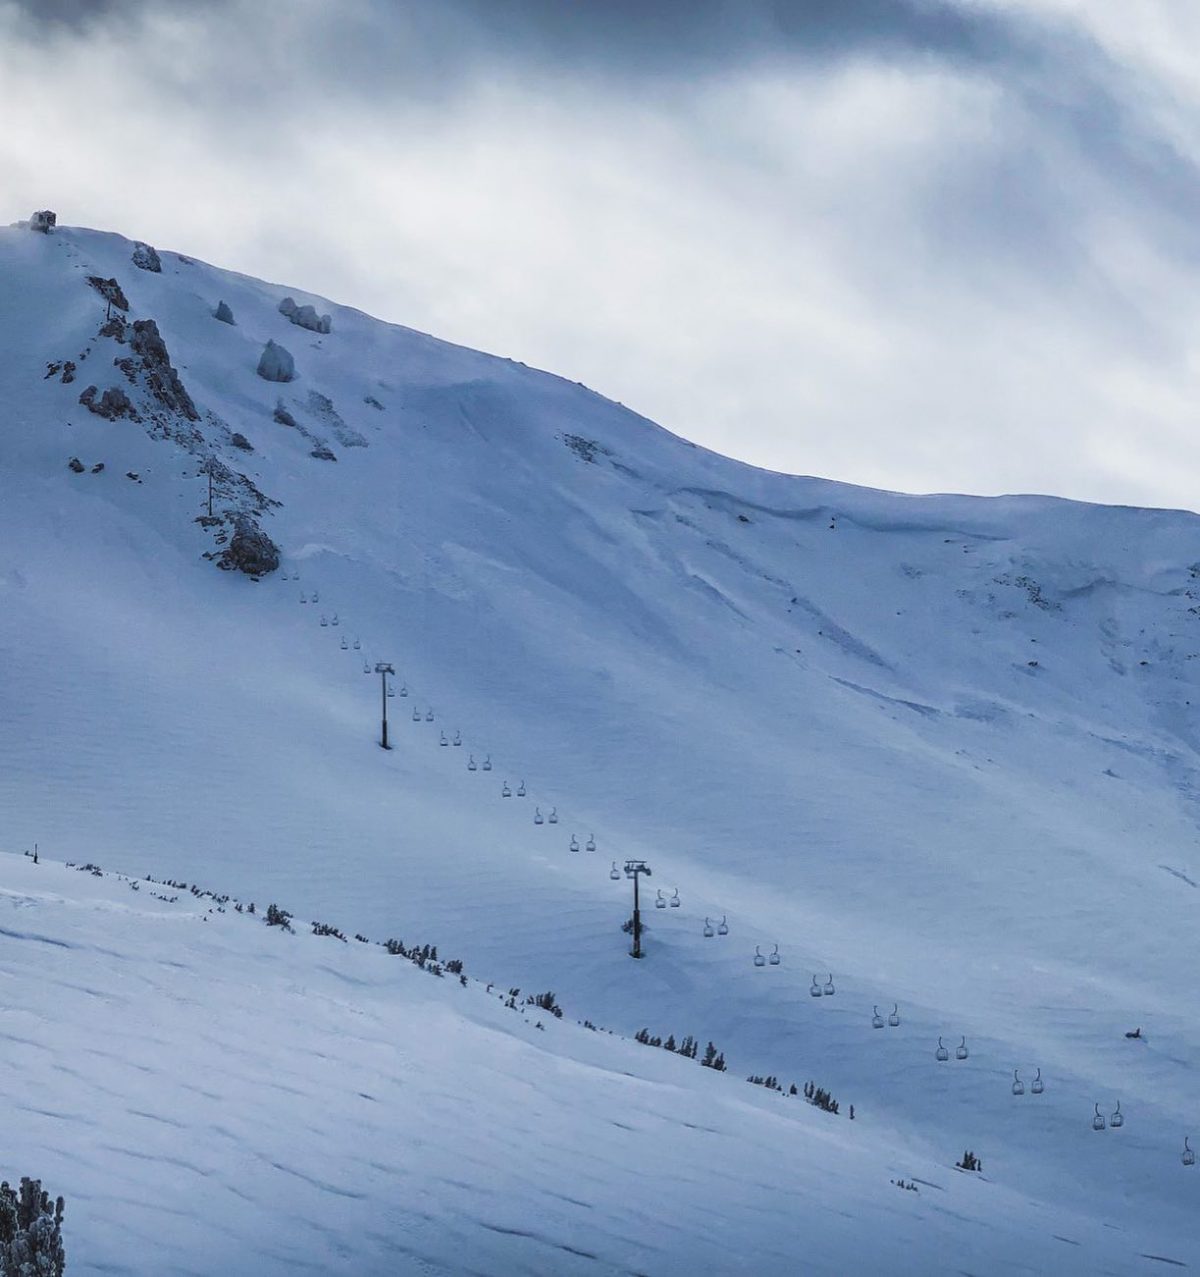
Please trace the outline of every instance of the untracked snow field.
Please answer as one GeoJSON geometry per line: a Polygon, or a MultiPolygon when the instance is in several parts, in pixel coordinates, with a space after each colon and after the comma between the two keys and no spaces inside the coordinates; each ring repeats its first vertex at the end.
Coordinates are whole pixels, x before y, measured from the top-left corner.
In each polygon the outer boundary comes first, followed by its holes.
{"type": "Polygon", "coordinates": [[[1200,1265],[1200,1168],[1181,1165],[1184,1136],[1200,1148],[1200,518],[1185,512],[1104,508],[1039,497],[911,497],[755,470],[693,447],[584,387],[163,251],[160,274],[137,268],[122,237],[64,227],[46,237],[20,227],[0,230],[0,842],[0,1063],[9,1109],[0,1175],[37,1174],[66,1197],[70,1272],[373,1272],[1138,1273],[1200,1265]],[[371,937],[432,944],[466,964],[466,989],[370,946],[307,934],[311,919],[371,937]],[[295,936],[185,892],[172,905],[130,885],[147,874],[291,910],[295,936]],[[238,517],[252,516],[280,549],[280,567],[259,580],[214,566],[238,517]],[[132,321],[153,319],[195,412],[182,413],[134,353],[132,321]],[[638,1029],[714,1042],[730,1064],[725,1076],[631,1040],[638,1029]],[[646,960],[628,958],[626,856],[645,858],[646,960]],[[828,1087],[841,1103],[838,1117],[746,1083],[751,1074],[828,1087]],[[504,1007],[509,988],[557,994],[564,1020],[504,1007]],[[268,339],[294,355],[296,380],[270,383],[255,372],[268,339]],[[79,401],[88,387],[123,390],[133,412],[106,418],[79,401]],[[278,307],[287,296],[332,318],[330,333],[298,328],[278,307]],[[389,752],[379,748],[380,660],[393,662],[389,752]],[[117,279],[130,308],[116,319],[89,276],[117,279]],[[983,1158],[983,1178],[953,1169],[966,1148],[983,1158]],[[104,878],[61,866],[97,862],[104,878]]]}

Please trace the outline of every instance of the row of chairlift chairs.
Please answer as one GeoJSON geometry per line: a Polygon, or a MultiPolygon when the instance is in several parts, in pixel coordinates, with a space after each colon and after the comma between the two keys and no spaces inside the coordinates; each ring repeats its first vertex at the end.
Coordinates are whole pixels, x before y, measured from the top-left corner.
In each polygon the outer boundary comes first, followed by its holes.
{"type": "MultiPolygon", "coordinates": [[[[1118,1100],[1114,1111],[1107,1120],[1094,1103],[1093,1130],[1120,1129],[1125,1121],[1118,1100]]],[[[823,985],[814,974],[809,994],[814,997],[833,996],[836,991],[831,973],[823,985]]],[[[755,946],[754,967],[781,965],[779,946],[775,943],[772,953],[764,957],[759,946],[755,946]]],[[[729,935],[726,916],[722,916],[720,923],[714,928],[709,917],[705,918],[703,934],[706,938],[729,935]]],[[[681,906],[678,887],[669,899],[658,889],[654,907],[661,909],[681,906]]],[[[535,825],[559,823],[555,806],[544,819],[539,807],[535,809],[534,821],[535,825]]],[[[1196,1165],[1196,1152],[1190,1148],[1189,1137],[1185,1137],[1181,1161],[1184,1166],[1196,1165]]],[[[491,755],[486,755],[480,766],[471,754],[467,766],[468,770],[492,771],[491,755]]],[[[1023,1096],[1027,1088],[1019,1076],[1019,1070],[1014,1069],[1011,1090],[1014,1096],[1023,1096]]],[[[1033,1095],[1044,1094],[1045,1087],[1039,1067],[1029,1089],[1033,1095]]],[[[456,731],[452,740],[441,732],[439,746],[462,746],[461,733],[456,731]]],[[[938,1062],[949,1061],[949,1052],[939,1035],[935,1057],[938,1062]]],[[[387,697],[406,697],[410,694],[405,683],[399,690],[389,683],[386,690],[387,697]]],[[[970,1054],[964,1036],[955,1050],[955,1059],[966,1060],[970,1054]]],[[[413,721],[435,721],[432,707],[423,715],[414,705],[413,721]]],[[[351,645],[343,634],[340,645],[343,650],[361,650],[361,640],[356,637],[351,645]]],[[[897,1003],[885,1021],[889,1027],[897,1027],[900,1023],[897,1003]]],[[[338,614],[333,612],[331,619],[321,614],[321,627],[340,626],[338,614]]],[[[885,1020],[874,1006],[871,1026],[877,1029],[884,1028],[885,1020]]],[[[310,598],[303,591],[300,598],[302,604],[319,603],[319,592],[314,590],[310,598]]],[[[506,781],[501,788],[501,798],[512,797],[514,792],[506,781]]],[[[618,881],[622,876],[614,860],[609,877],[618,881]]],[[[514,793],[519,797],[526,797],[527,790],[523,779],[514,793]]],[[[578,852],[581,847],[573,834],[568,847],[571,852],[578,852]]],[[[585,846],[588,853],[596,850],[595,837],[590,835],[585,846]]],[[[363,674],[372,673],[370,665],[364,660],[363,674]]],[[[294,572],[289,579],[299,580],[299,572],[294,572]]]]}

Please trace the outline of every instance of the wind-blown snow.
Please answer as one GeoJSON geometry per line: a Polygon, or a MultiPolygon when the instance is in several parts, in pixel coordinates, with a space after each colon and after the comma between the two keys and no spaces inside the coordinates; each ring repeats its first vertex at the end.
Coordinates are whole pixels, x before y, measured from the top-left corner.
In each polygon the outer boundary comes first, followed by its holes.
{"type": "MultiPolygon", "coordinates": [[[[129,873],[182,878],[371,935],[429,938],[496,987],[553,988],[574,1020],[715,1040],[731,1063],[725,1078],[639,1045],[602,1042],[643,1069],[676,1069],[688,1103],[763,1106],[762,1158],[730,1161],[726,1183],[695,1184],[693,1223],[733,1195],[758,1229],[744,1272],[881,1271],[855,1243],[865,1225],[894,1271],[1140,1272],[1195,1253],[1198,1173],[1179,1164],[1184,1134],[1198,1134],[1197,827],[1196,655],[1200,653],[1200,521],[1188,513],[1093,507],[1045,498],[909,497],[757,471],[696,449],[583,387],[335,307],[330,334],[299,332],[278,309],[286,291],[161,252],[162,274],[131,269],[128,240],[61,227],[52,236],[0,231],[0,399],[9,409],[0,444],[0,783],[6,843],[129,873]],[[201,419],[188,429],[112,363],[126,356],[88,275],[118,278],[136,319],[153,319],[201,419]],[[238,512],[250,511],[283,552],[281,569],[259,582],[213,569],[238,512]],[[645,962],[625,957],[629,886],[608,870],[628,854],[651,861],[645,962]],[[754,1089],[749,1072],[828,1085],[844,1107],[833,1119],[754,1089]],[[787,1188],[844,1155],[862,1160],[798,1223],[787,1188]],[[144,420],[102,420],[77,403],[84,386],[126,386],[144,420]],[[265,344],[291,341],[301,391],[254,375],[265,344]],[[979,1209],[889,1184],[932,1165],[979,1209]],[[379,659],[397,664],[390,754],[378,749],[379,659]],[[997,1248],[965,1254],[963,1214],[985,1222],[997,1248]],[[983,1157],[986,1183],[948,1169],[968,1146],[983,1157]],[[1093,1133],[1093,1103],[1109,1114],[1120,1100],[1126,1126],[1093,1133]],[[1011,1095],[1012,1069],[1029,1081],[1040,1066],[1046,1094],[1011,1095]],[[201,459],[221,462],[211,526],[201,459]],[[872,1030],[871,1009],[896,1003],[902,1028],[872,1030]],[[835,1145],[797,1143],[793,1123],[836,1134],[835,1145]],[[730,936],[704,938],[704,918],[725,915],[730,936]],[[238,315],[237,327],[212,322],[220,299],[238,315]],[[836,997],[808,996],[832,971],[836,997]],[[899,1223],[920,1208],[919,1242],[899,1223]],[[781,966],[751,964],[779,944],[781,966]]],[[[634,1195],[603,1173],[637,1220],[603,1225],[611,1244],[584,1244],[614,1271],[695,1271],[650,1249],[678,1198],[634,1195]]],[[[446,1037],[460,1091],[486,1093],[497,1079],[479,1040],[446,1037]]],[[[96,1185],[65,1154],[82,1132],[63,1118],[51,1187],[73,1202],[96,1185]]],[[[343,946],[220,918],[227,933],[323,956],[343,946]]],[[[5,1174],[35,1173],[46,1133],[21,1119],[5,1174]]],[[[578,1049],[564,1024],[537,1034],[542,1073],[578,1049]]],[[[653,1154],[681,1175],[699,1172],[673,1127],[653,1154]]],[[[563,1148],[586,1150],[594,1128],[562,1107],[563,1148]]],[[[483,1272],[502,1263],[473,1230],[458,1252],[483,1272]]],[[[270,1073],[267,1048],[250,1071],[213,1094],[237,1108],[248,1078],[270,1073]]],[[[299,1098],[273,1115],[286,1133],[313,1110],[299,1098]]],[[[525,1271],[570,1272],[529,1243],[525,1271]]],[[[159,1161],[146,1173],[174,1192],[187,1174],[159,1161]]],[[[75,1255],[105,1230],[81,1209],[75,1255]]],[[[419,1216],[418,1188],[392,1184],[390,1200],[419,1216]]],[[[52,946],[66,976],[84,982],[82,960],[52,946]]],[[[69,944],[82,911],[63,907],[58,938],[69,944]]],[[[60,1037],[42,1055],[76,1069],[60,1037]]],[[[329,1132],[329,1157],[354,1151],[329,1132]]],[[[219,1147],[193,1128],[190,1148],[219,1147]]]]}

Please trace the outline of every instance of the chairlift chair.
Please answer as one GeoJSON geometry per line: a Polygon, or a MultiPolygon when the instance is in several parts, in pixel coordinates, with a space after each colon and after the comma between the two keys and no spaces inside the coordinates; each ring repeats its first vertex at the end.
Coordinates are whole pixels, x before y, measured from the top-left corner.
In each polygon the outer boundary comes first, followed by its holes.
{"type": "Polygon", "coordinates": [[[894,1004],[893,1012],[888,1016],[888,1023],[890,1027],[898,1027],[900,1023],[900,1018],[898,1012],[898,1004],[894,1004]]]}
{"type": "Polygon", "coordinates": [[[753,960],[754,966],[760,968],[765,966],[765,959],[760,951],[760,947],[756,945],[755,955],[753,960]]]}
{"type": "Polygon", "coordinates": [[[828,978],[823,988],[823,992],[824,996],[834,996],[835,990],[832,974],[830,973],[828,978]]]}
{"type": "Polygon", "coordinates": [[[456,747],[461,747],[462,743],[461,732],[456,730],[451,744],[456,747]]]}
{"type": "Polygon", "coordinates": [[[814,974],[810,988],[810,996],[817,998],[822,996],[822,991],[821,986],[817,978],[814,974]]]}
{"type": "Polygon", "coordinates": [[[768,956],[768,961],[770,965],[777,966],[781,964],[781,958],[779,952],[779,944],[774,944],[772,953],[768,956]]]}
{"type": "Polygon", "coordinates": [[[421,715],[419,709],[414,705],[412,712],[412,722],[421,722],[421,715]]]}
{"type": "Polygon", "coordinates": [[[884,1026],[884,1018],[879,1014],[877,1006],[873,1006],[872,1027],[876,1029],[882,1029],[884,1026]]]}
{"type": "Polygon", "coordinates": [[[300,597],[300,604],[305,604],[308,602],[306,594],[303,591],[300,597]]]}
{"type": "Polygon", "coordinates": [[[319,601],[319,594],[315,589],[311,597],[311,602],[316,603],[319,601]]]}
{"type": "Polygon", "coordinates": [[[345,636],[343,635],[341,640],[340,645],[341,650],[348,650],[349,646],[345,636]]]}
{"type": "Polygon", "coordinates": [[[353,643],[353,648],[356,650],[361,650],[361,643],[360,639],[356,637],[353,643]]]}
{"type": "Polygon", "coordinates": [[[323,613],[320,618],[320,624],[323,628],[328,626],[328,621],[325,615],[323,613]]]}
{"type": "Polygon", "coordinates": [[[1014,1080],[1011,1088],[1013,1096],[1022,1096],[1025,1092],[1025,1088],[1019,1077],[1018,1071],[1014,1068],[1014,1080]]]}
{"type": "Polygon", "coordinates": [[[1108,1121],[1111,1128],[1119,1128],[1123,1126],[1125,1120],[1120,1109],[1120,1102],[1118,1101],[1114,1112],[1108,1121]]]}
{"type": "Polygon", "coordinates": [[[482,770],[486,771],[490,771],[493,769],[489,754],[486,755],[482,765],[482,770]]]}
{"type": "Polygon", "coordinates": [[[596,849],[596,844],[594,836],[590,836],[584,848],[589,852],[594,852],[596,849]]]}
{"type": "Polygon", "coordinates": [[[399,694],[402,698],[409,695],[406,683],[403,683],[401,687],[399,694]]]}
{"type": "Polygon", "coordinates": [[[368,662],[364,661],[363,672],[365,674],[369,674],[372,672],[370,666],[368,662]]]}
{"type": "Polygon", "coordinates": [[[949,1058],[949,1051],[944,1045],[941,1037],[939,1036],[937,1049],[935,1053],[935,1057],[938,1062],[946,1062],[949,1058]]]}
{"type": "Polygon", "coordinates": [[[955,1055],[958,1060],[964,1060],[968,1058],[969,1052],[965,1042],[965,1035],[961,1040],[959,1045],[956,1049],[955,1055]]]}
{"type": "Polygon", "coordinates": [[[512,792],[508,783],[504,782],[502,785],[501,794],[502,798],[507,798],[511,797],[511,792],[512,792]]]}
{"type": "Polygon", "coordinates": [[[1044,1084],[1041,1078],[1041,1072],[1039,1067],[1036,1072],[1035,1078],[1031,1084],[1030,1090],[1032,1094],[1038,1095],[1044,1093],[1044,1084]]]}
{"type": "Polygon", "coordinates": [[[1188,1139],[1185,1135],[1184,1146],[1184,1150],[1181,1156],[1181,1161],[1184,1166],[1190,1166],[1195,1165],[1196,1159],[1195,1151],[1191,1150],[1189,1144],[1188,1139]]]}
{"type": "Polygon", "coordinates": [[[720,923],[717,928],[717,934],[720,936],[725,936],[729,934],[729,930],[726,919],[726,916],[723,915],[720,923]]]}
{"type": "Polygon", "coordinates": [[[1092,1126],[1093,1130],[1100,1131],[1104,1130],[1106,1126],[1105,1119],[1100,1113],[1098,1103],[1094,1104],[1095,1113],[1092,1122],[1092,1126]]]}
{"type": "Polygon", "coordinates": [[[449,741],[444,732],[440,732],[439,737],[439,746],[444,747],[449,747],[449,741]]]}
{"type": "Polygon", "coordinates": [[[471,754],[466,768],[470,771],[474,771],[477,770],[477,765],[472,754],[471,754]]]}
{"type": "Polygon", "coordinates": [[[527,794],[527,789],[524,780],[522,779],[516,792],[518,797],[525,797],[527,794]]]}
{"type": "Polygon", "coordinates": [[[534,823],[539,826],[544,823],[544,819],[538,807],[535,807],[534,823]]]}
{"type": "Polygon", "coordinates": [[[425,714],[425,721],[429,722],[433,722],[435,718],[434,713],[430,707],[425,714]]]}
{"type": "Polygon", "coordinates": [[[569,845],[569,850],[574,853],[577,853],[580,849],[579,844],[576,837],[572,834],[569,845]]]}
{"type": "Polygon", "coordinates": [[[332,616],[331,621],[331,625],[337,627],[339,624],[338,614],[335,612],[332,616]]]}
{"type": "Polygon", "coordinates": [[[681,906],[681,902],[678,888],[676,888],[668,903],[669,903],[670,907],[677,908],[681,906]]]}
{"type": "Polygon", "coordinates": [[[390,698],[394,698],[396,696],[396,692],[393,686],[389,684],[387,687],[386,695],[390,698]]]}
{"type": "Polygon", "coordinates": [[[703,934],[705,938],[712,938],[715,934],[715,932],[708,917],[706,917],[704,923],[703,934]]]}
{"type": "Polygon", "coordinates": [[[557,824],[558,822],[557,810],[555,805],[551,810],[547,818],[549,824],[557,824]]]}
{"type": "Polygon", "coordinates": [[[660,888],[656,894],[655,907],[658,909],[666,909],[666,901],[660,888]]]}
{"type": "Polygon", "coordinates": [[[620,881],[621,875],[618,869],[615,861],[611,862],[610,879],[616,881],[620,881]]]}

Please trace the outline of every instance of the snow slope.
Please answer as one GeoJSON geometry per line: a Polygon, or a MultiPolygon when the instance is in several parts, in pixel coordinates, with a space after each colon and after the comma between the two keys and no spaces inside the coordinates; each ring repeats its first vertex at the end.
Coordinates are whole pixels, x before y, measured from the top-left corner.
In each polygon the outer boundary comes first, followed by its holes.
{"type": "MultiPolygon", "coordinates": [[[[1199,1132],[1200,995],[1188,977],[1197,960],[1197,691],[1199,523],[1191,513],[1104,508],[1044,498],[910,497],[758,471],[697,449],[585,389],[511,362],[463,350],[324,301],[162,252],[162,274],[136,269],[128,240],[73,228],[47,235],[0,230],[0,785],[5,843],[132,874],[176,877],[372,935],[421,935],[497,984],[556,990],[571,1019],[714,1039],[736,1074],[770,1073],[829,1086],[882,1146],[947,1167],[968,1146],[980,1153],[997,1198],[982,1210],[998,1228],[1014,1196],[1085,1219],[1087,1237],[1136,1229],[1146,1244],[1102,1248],[1111,1272],[1147,1271],[1141,1250],[1182,1260],[1196,1249],[1199,1178],[1178,1163],[1184,1133],[1199,1132]],[[98,334],[106,304],[85,278],[116,276],[137,319],[154,318],[199,416],[186,422],[113,367],[128,345],[98,334]],[[208,458],[220,462],[215,512],[252,508],[283,553],[283,569],[257,582],[212,566],[222,528],[202,527],[208,458]],[[646,961],[625,957],[629,887],[608,870],[627,855],[652,863],[646,961]],[[363,664],[390,659],[410,696],[391,699],[393,751],[377,748],[379,682],[363,664]],[[87,385],[125,387],[144,420],[103,420],[78,403],[87,385]],[[254,372],[268,338],[295,355],[297,380],[268,384],[254,372]],[[329,335],[299,329],[277,310],[286,295],[333,317],[329,335]],[[1047,1093],[1012,1097],[1012,1071],[1041,1067],[1047,1093]],[[1120,1099],[1125,1128],[1092,1132],[1093,1102],[1109,1114],[1120,1099]],[[934,1061],[938,1035],[970,1046],[969,1060],[934,1061]],[[903,1012],[899,1031],[871,1029],[872,1005],[903,1012]],[[779,944],[782,964],[755,969],[752,955],[779,944]],[[725,916],[731,934],[706,939],[703,919],[725,916]],[[72,383],[43,373],[68,358],[78,364],[72,383]],[[832,971],[836,997],[809,995],[832,971]],[[653,909],[658,888],[682,906],[653,909]],[[224,299],[237,324],[211,316],[224,299]]],[[[937,1215],[923,1231],[943,1241],[944,1271],[958,1271],[949,1226],[937,1215]]],[[[1059,1271],[1102,1271],[1060,1242],[1059,1271]]],[[[784,1238],[792,1222],[776,1210],[760,1226],[784,1238]]]]}

